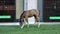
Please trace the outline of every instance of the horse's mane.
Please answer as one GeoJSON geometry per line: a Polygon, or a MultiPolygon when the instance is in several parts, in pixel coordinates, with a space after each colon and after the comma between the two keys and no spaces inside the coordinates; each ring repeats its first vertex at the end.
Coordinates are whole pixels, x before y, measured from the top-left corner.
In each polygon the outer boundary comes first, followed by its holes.
{"type": "Polygon", "coordinates": [[[21,21],[22,17],[25,12],[24,10],[20,17],[20,23],[21,21]]]}

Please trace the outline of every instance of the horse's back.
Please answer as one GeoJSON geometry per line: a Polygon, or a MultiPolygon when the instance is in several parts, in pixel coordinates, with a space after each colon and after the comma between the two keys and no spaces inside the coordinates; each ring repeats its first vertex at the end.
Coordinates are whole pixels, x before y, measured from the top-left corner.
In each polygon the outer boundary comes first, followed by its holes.
{"type": "Polygon", "coordinates": [[[30,9],[32,10],[28,10],[28,12],[33,14],[36,13],[34,14],[39,13],[40,13],[40,10],[36,9],[30,9]]]}
{"type": "Polygon", "coordinates": [[[40,15],[40,11],[36,9],[30,9],[32,10],[28,10],[24,11],[23,16],[23,17],[32,16],[36,16],[40,15]]]}
{"type": "Polygon", "coordinates": [[[33,8],[30,12],[33,14],[37,14],[35,15],[39,14],[38,15],[40,14],[40,10],[34,9],[33,8]]]}

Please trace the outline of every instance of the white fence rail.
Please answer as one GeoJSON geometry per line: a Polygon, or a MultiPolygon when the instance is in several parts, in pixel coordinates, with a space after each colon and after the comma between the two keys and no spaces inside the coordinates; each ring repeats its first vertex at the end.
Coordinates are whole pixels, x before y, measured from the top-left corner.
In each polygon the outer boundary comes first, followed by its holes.
{"type": "MultiPolygon", "coordinates": [[[[0,22],[0,25],[19,25],[19,22],[6,22],[4,23],[0,22]]],[[[60,24],[60,22],[40,22],[39,25],[42,24],[48,24],[46,25],[51,24],[53,24],[51,25],[56,24],[60,24]]]]}

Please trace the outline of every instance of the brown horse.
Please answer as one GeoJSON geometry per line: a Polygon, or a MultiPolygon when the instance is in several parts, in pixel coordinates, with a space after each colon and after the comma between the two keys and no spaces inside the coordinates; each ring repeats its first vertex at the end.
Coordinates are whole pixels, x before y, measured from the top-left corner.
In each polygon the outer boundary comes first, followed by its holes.
{"type": "MultiPolygon", "coordinates": [[[[25,11],[21,14],[20,19],[20,24],[22,29],[24,27],[25,21],[28,23],[28,18],[34,16],[35,20],[35,24],[36,22],[39,23],[40,21],[40,11],[36,9],[33,9],[25,11]]],[[[29,23],[28,26],[29,28],[29,23]]],[[[39,26],[38,25],[38,27],[39,27],[39,26]]]]}

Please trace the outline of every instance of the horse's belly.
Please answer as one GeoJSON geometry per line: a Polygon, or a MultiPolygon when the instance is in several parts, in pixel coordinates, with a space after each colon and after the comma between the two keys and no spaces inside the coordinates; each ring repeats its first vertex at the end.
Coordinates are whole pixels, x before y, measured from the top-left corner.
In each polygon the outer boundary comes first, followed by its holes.
{"type": "Polygon", "coordinates": [[[27,17],[32,17],[34,15],[31,14],[27,17]]]}

